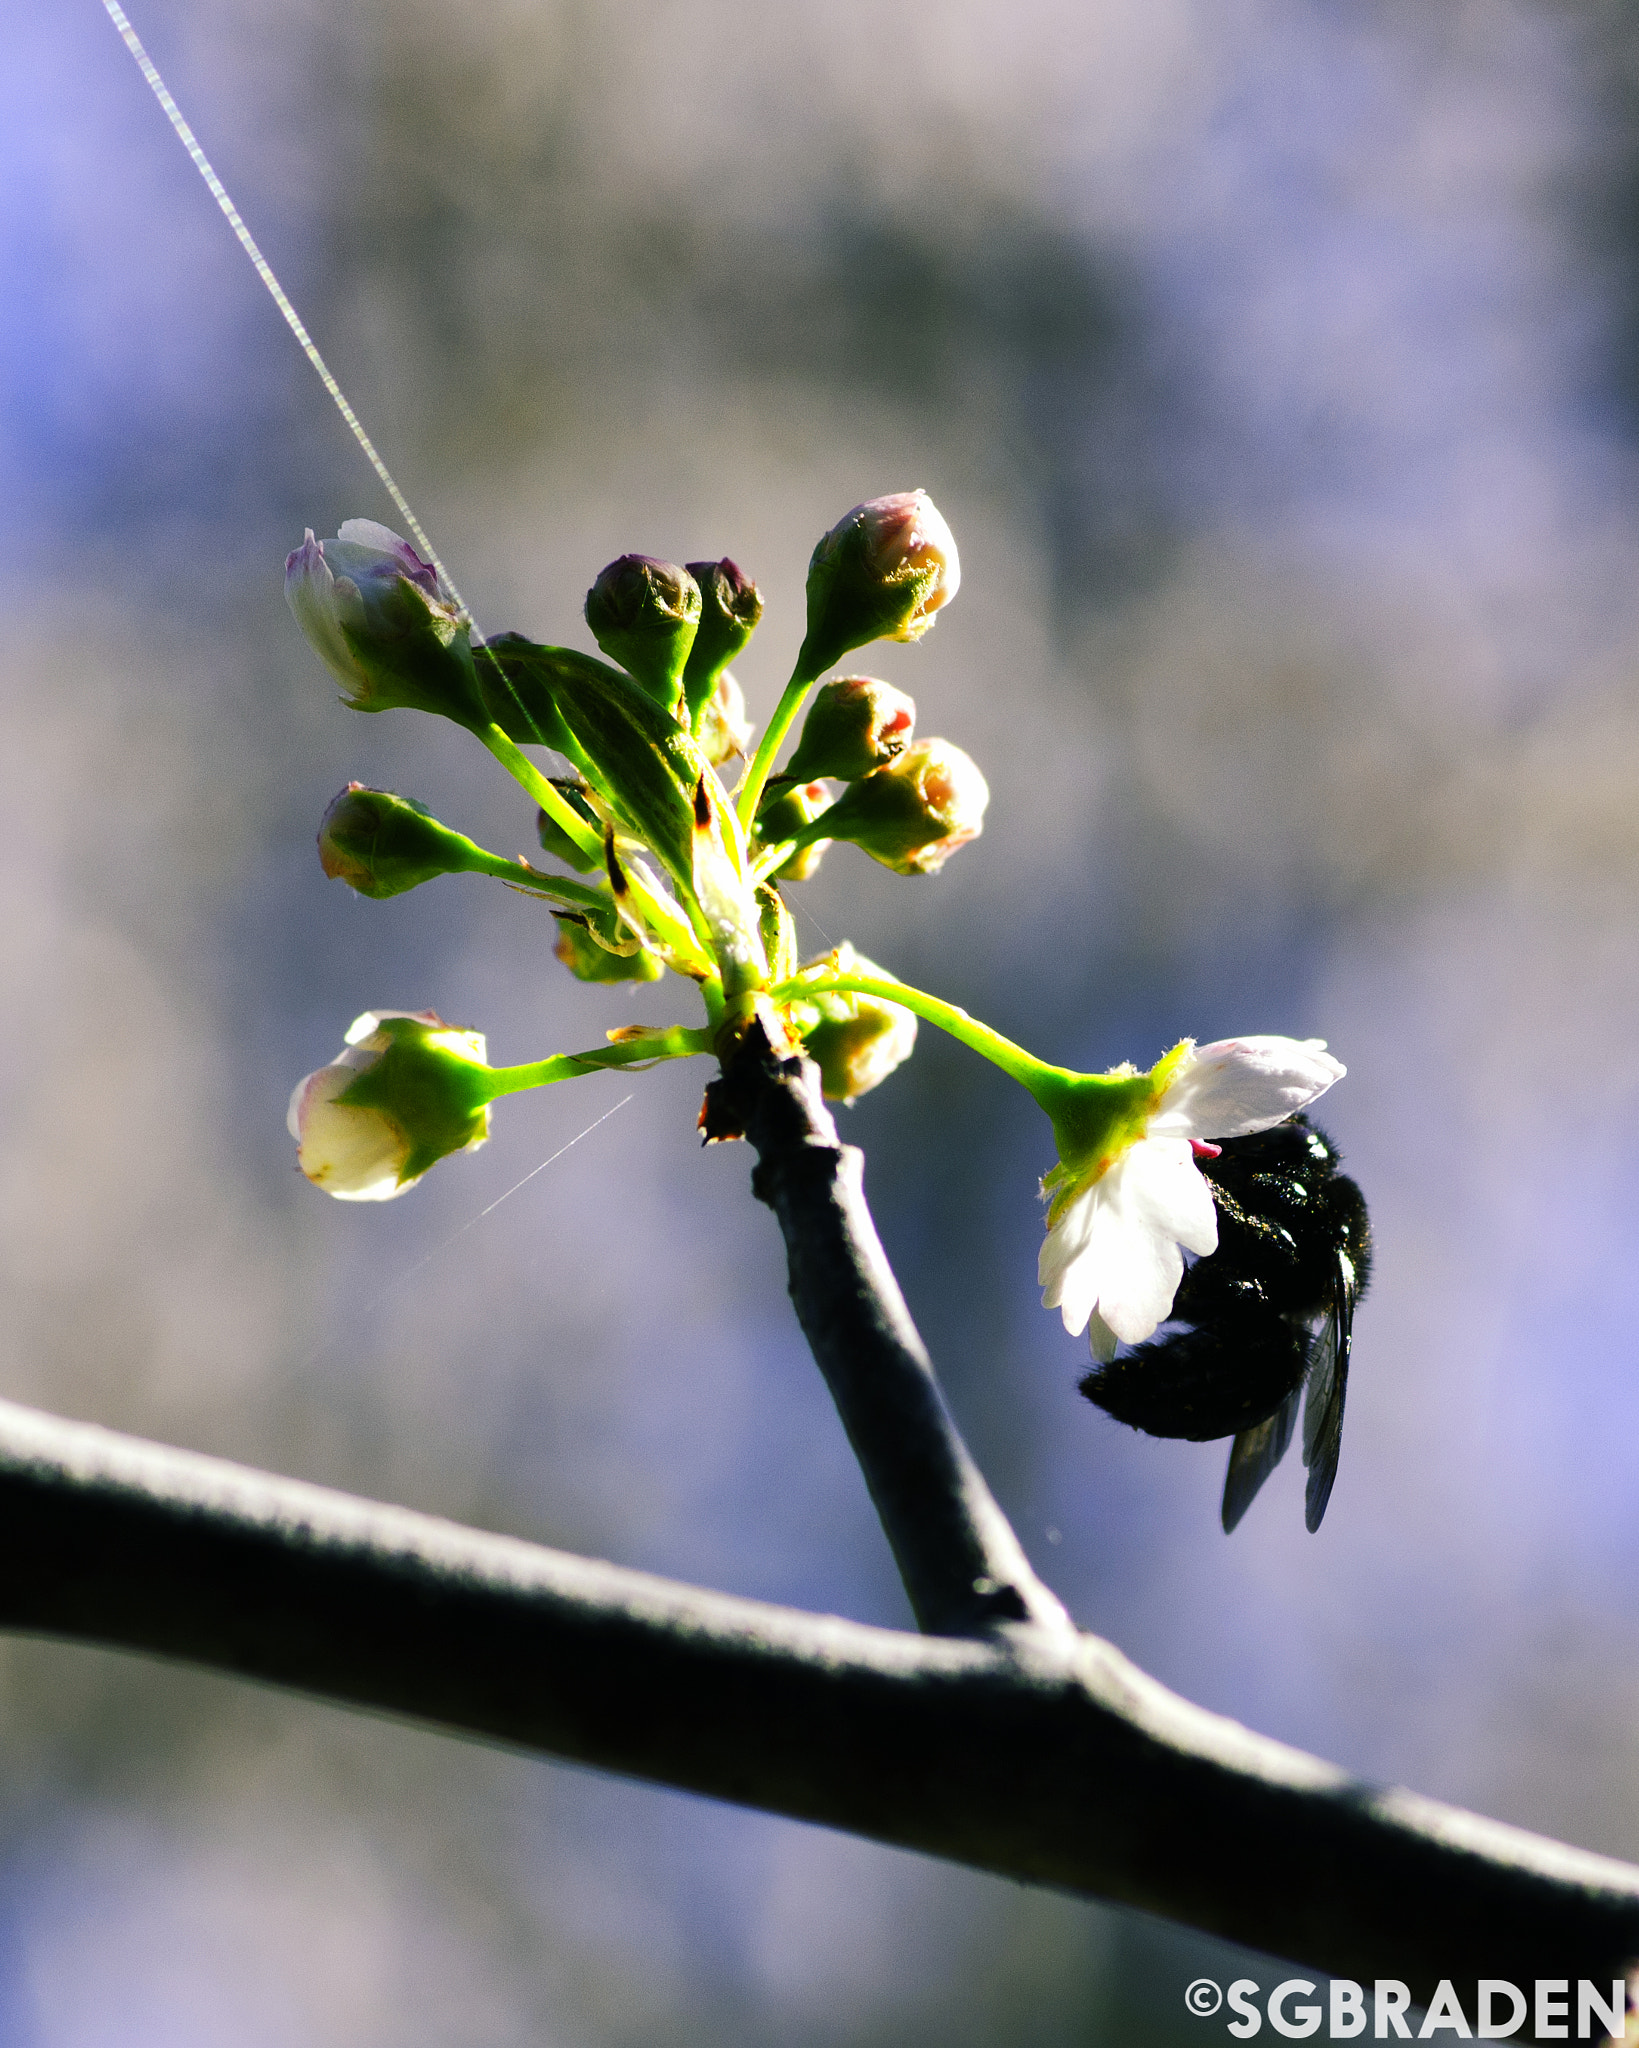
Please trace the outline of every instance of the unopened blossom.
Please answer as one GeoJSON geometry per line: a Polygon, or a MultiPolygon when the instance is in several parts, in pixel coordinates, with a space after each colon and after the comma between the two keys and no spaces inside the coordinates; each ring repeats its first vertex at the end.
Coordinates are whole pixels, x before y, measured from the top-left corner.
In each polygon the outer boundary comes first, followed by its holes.
{"type": "Polygon", "coordinates": [[[1091,1094],[1085,1140],[1065,1143],[1074,1119],[1054,1117],[1060,1136],[1060,1162],[1043,1181],[1050,1227],[1038,1261],[1044,1306],[1057,1308],[1072,1335],[1087,1329],[1092,1355],[1108,1364],[1120,1343],[1136,1344],[1149,1337],[1170,1313],[1183,1269],[1183,1252],[1207,1257],[1217,1248],[1217,1214],[1209,1185],[1195,1163],[1199,1148],[1272,1127],[1311,1104],[1346,1073],[1322,1041],[1251,1035],[1200,1046],[1185,1040],[1144,1076],[1126,1073],[1109,1096],[1111,1110],[1100,1118],[1091,1094]]]}
{"type": "Polygon", "coordinates": [[[627,554],[603,568],[587,594],[583,614],[602,651],[669,710],[677,705],[683,672],[700,625],[702,594],[692,574],[678,565],[639,554],[627,554]]]}
{"type": "Polygon", "coordinates": [[[371,712],[403,705],[467,719],[473,715],[470,655],[466,622],[434,566],[422,560],[407,541],[376,521],[356,519],[343,522],[337,537],[320,542],[308,528],[302,545],[286,558],[286,599],[310,645],[330,670],[353,708],[371,712]]]}
{"type": "Polygon", "coordinates": [[[354,1021],[339,1059],[299,1081],[290,1098],[286,1124],[298,1145],[298,1164],[310,1181],[338,1199],[360,1201],[391,1200],[414,1184],[437,1160],[456,1151],[477,1149],[488,1137],[488,1110],[481,1078],[488,1075],[484,1034],[449,1026],[435,1013],[382,1010],[364,1013],[354,1021]]]}
{"type": "Polygon", "coordinates": [[[937,874],[951,854],[980,835],[989,798],[987,780],[972,758],[951,742],[936,738],[914,742],[884,767],[851,784],[825,815],[827,837],[854,842],[872,857],[902,875],[937,874]]]}
{"type": "Polygon", "coordinates": [[[817,692],[807,715],[799,745],[783,771],[785,776],[800,783],[824,777],[857,781],[892,762],[912,741],[916,710],[912,698],[883,680],[866,676],[849,676],[831,680],[817,692]]]}
{"type": "Polygon", "coordinates": [[[699,561],[685,565],[701,592],[700,622],[684,669],[684,688],[690,717],[697,725],[718,679],[749,642],[761,618],[765,604],[759,590],[733,560],[699,561]]]}
{"type": "Polygon", "coordinates": [[[914,641],[929,629],[937,612],[955,596],[960,584],[959,556],[951,529],[923,489],[876,498],[858,505],[822,537],[811,558],[808,580],[808,632],[802,663],[805,673],[816,677],[850,650],[880,638],[914,641]]]}
{"type": "MultiPolygon", "coordinates": [[[[793,1019],[801,1031],[807,1052],[820,1069],[824,1097],[850,1104],[877,1086],[913,1055],[919,1022],[913,1013],[900,1004],[856,992],[823,991],[793,1008],[793,1019]],[[816,1021],[808,1022],[810,1006],[816,1021]]],[[[889,982],[896,978],[845,942],[811,966],[843,976],[855,974],[889,982]]]]}

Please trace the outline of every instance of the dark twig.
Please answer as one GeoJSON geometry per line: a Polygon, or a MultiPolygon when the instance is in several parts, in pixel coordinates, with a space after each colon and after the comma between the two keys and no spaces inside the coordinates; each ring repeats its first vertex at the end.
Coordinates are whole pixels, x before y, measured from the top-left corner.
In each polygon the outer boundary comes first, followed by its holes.
{"type": "Polygon", "coordinates": [[[708,1118],[747,1137],[760,1155],[752,1189],[775,1213],[786,1241],[792,1297],[801,1326],[831,1391],[892,1549],[918,1623],[928,1634],[979,1636],[1006,1624],[1031,1623],[1065,1637],[1074,1631],[1062,1604],[1038,1579],[945,1408],[931,1364],[880,1244],[863,1191],[863,1154],[840,1142],[811,1061],[777,1059],[758,1023],[708,1091],[708,1118]]]}
{"type": "Polygon", "coordinates": [[[1337,1974],[1404,1979],[1425,2000],[1444,1976],[1468,1993],[1476,1976],[1612,1979],[1639,1950],[1639,1872],[1421,1799],[1350,1784],[1337,1770],[1177,1699],[1103,1643],[1021,1628],[1008,1644],[927,1639],[709,1593],[0,1404],[0,1626],[159,1653],[864,1834],[1009,1875],[1138,1906],[1337,1974]]]}

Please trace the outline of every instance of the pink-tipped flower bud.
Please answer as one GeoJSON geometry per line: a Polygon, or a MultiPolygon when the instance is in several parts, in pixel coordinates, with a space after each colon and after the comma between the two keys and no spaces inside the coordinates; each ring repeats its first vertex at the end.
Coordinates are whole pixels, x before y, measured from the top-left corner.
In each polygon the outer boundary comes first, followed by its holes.
{"type": "Polygon", "coordinates": [[[831,793],[823,782],[816,781],[805,784],[787,785],[761,807],[755,830],[758,848],[791,839],[803,840],[774,877],[782,881],[803,881],[815,874],[831,841],[828,837],[803,838],[809,826],[832,807],[831,793]]]}
{"type": "Polygon", "coordinates": [[[717,680],[711,694],[701,709],[695,723],[696,739],[707,761],[716,769],[747,752],[754,728],[746,713],[744,693],[733,674],[725,669],[717,680]]]}
{"type": "Polygon", "coordinates": [[[850,786],[824,816],[829,837],[854,842],[875,859],[904,875],[937,873],[951,853],[980,834],[989,797],[988,786],[979,768],[964,751],[945,740],[930,739],[914,743],[887,767],[850,786]]]}
{"type": "MultiPolygon", "coordinates": [[[[917,1017],[905,1007],[862,994],[829,991],[802,998],[791,1007],[792,1024],[803,1036],[807,1053],[820,1068],[824,1096],[849,1103],[877,1086],[912,1055],[917,1037],[917,1017]]],[[[809,965],[816,973],[855,974],[891,982],[896,978],[845,943],[809,965]]]]}
{"type": "Polygon", "coordinates": [[[434,1012],[365,1012],[348,1030],[345,1050],[336,1061],[301,1080],[291,1095],[287,1119],[303,1174],[326,1192],[342,1200],[377,1201],[395,1198],[416,1182],[441,1157],[480,1146],[488,1137],[489,1073],[484,1035],[448,1026],[434,1012]]]}
{"type": "Polygon", "coordinates": [[[649,695],[674,714],[679,708],[681,679],[701,621],[702,605],[700,588],[688,570],[656,558],[633,554],[620,557],[601,572],[586,596],[585,619],[603,652],[622,666],[649,695]]]}
{"type": "Polygon", "coordinates": [[[286,600],[310,644],[330,670],[351,707],[370,713],[403,706],[441,714],[469,727],[480,720],[467,622],[432,565],[422,561],[406,541],[375,521],[357,519],[344,522],[337,537],[320,543],[309,528],[302,545],[286,559],[286,600]]]}
{"type": "Polygon", "coordinates": [[[852,509],[817,545],[809,566],[807,637],[798,663],[804,674],[817,677],[850,650],[880,638],[914,641],[930,628],[936,613],[958,592],[960,579],[959,558],[951,530],[924,490],[917,490],[870,500],[852,509]]]}
{"type": "Polygon", "coordinates": [[[689,717],[700,737],[700,719],[718,678],[749,642],[763,614],[764,602],[760,592],[731,559],[688,563],[687,570],[699,587],[702,602],[699,626],[684,669],[684,689],[689,717]]]}
{"type": "Polygon", "coordinates": [[[834,679],[817,691],[805,722],[799,746],[787,766],[786,775],[803,782],[823,777],[853,782],[888,764],[906,749],[914,732],[915,706],[910,696],[878,678],[858,676],[834,679]]]}

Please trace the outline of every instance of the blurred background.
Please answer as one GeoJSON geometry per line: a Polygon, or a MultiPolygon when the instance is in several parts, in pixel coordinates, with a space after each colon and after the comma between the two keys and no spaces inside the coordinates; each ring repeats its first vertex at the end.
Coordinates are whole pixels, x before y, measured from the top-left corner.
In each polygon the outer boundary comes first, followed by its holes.
{"type": "MultiPolygon", "coordinates": [[[[1216,1523],[1225,1448],[1143,1440],[1078,1398],[1084,1352],[1037,1303],[1045,1122],[1005,1080],[926,1029],[915,1062],[850,1114],[881,1228],[965,1430],[1039,1565],[1078,1615],[1184,1694],[1344,1764],[1612,1854],[1639,1855],[1639,1551],[1633,1225],[1639,1206],[1639,27],[1619,1],[955,0],[902,22],[868,2],[401,0],[146,0],[135,23],[485,625],[588,646],[580,598],[612,555],[734,556],[764,587],[769,613],[738,674],[765,717],[796,643],[811,543],[859,498],[926,485],[960,537],[964,588],[925,643],[868,655],[991,779],[990,827],[939,879],[903,882],[842,847],[795,897],[807,946],[844,938],[1058,1060],[1088,1069],[1241,1030],[1324,1035],[1351,1068],[1323,1115],[1373,1206],[1378,1276],[1360,1315],[1341,1470],[1324,1531],[1305,1536],[1295,1456],[1227,1542],[1216,1523]]],[[[306,527],[392,514],[94,1],[14,14],[15,81],[0,142],[4,749],[0,1006],[0,1394],[678,1577],[897,1626],[909,1618],[861,1484],[789,1312],[775,1225],[750,1197],[744,1148],[697,1149],[698,1062],[506,1103],[490,1145],[387,1208],[328,1203],[295,1173],[284,1102],[366,1006],[437,1007],[510,1063],[690,1012],[684,988],[589,992],[558,967],[540,908],[473,879],[370,905],[321,877],[312,834],[349,777],[405,791],[503,853],[529,845],[531,809],[474,744],[433,721],[347,712],[284,610],[281,560],[306,527]]],[[[104,1652],[12,1642],[0,1654],[0,2039],[19,2048],[659,2048],[659,2044],[1181,2044],[1190,1977],[1286,1974],[1173,1929],[812,1830],[104,1652]]]]}

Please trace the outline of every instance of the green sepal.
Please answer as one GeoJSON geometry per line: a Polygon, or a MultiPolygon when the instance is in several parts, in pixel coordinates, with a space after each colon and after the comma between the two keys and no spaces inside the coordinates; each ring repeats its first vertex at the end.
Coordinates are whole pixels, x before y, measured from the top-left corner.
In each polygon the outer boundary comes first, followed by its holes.
{"type": "Polygon", "coordinates": [[[402,577],[395,588],[377,603],[368,628],[360,632],[338,620],[342,640],[368,680],[368,692],[346,698],[352,708],[371,713],[393,708],[414,708],[446,717],[470,730],[486,722],[475,676],[469,629],[429,601],[417,587],[402,577]]]}
{"type": "Polygon", "coordinates": [[[620,665],[670,716],[683,714],[683,674],[701,621],[702,594],[692,574],[681,566],[644,555],[628,554],[605,566],[588,592],[583,616],[603,652],[620,665]]]}
{"type": "Polygon", "coordinates": [[[404,1131],[413,1147],[400,1172],[401,1183],[416,1179],[442,1158],[461,1150],[483,1136],[487,1128],[486,1110],[493,1094],[491,1069],[434,1044],[437,1033],[415,1018],[385,1018],[377,1028],[392,1041],[383,1053],[335,1098],[343,1106],[380,1110],[404,1131]]]}
{"type": "Polygon", "coordinates": [[[1146,1073],[1119,1070],[1105,1075],[1087,1075],[1044,1067],[1028,1084],[1032,1095],[1051,1120],[1059,1160],[1042,1180],[1043,1193],[1049,1197],[1048,1223],[1051,1227],[1078,1190],[1099,1176],[1136,1141],[1142,1137],[1178,1065],[1191,1049],[1192,1041],[1183,1041],[1146,1073]]]}

